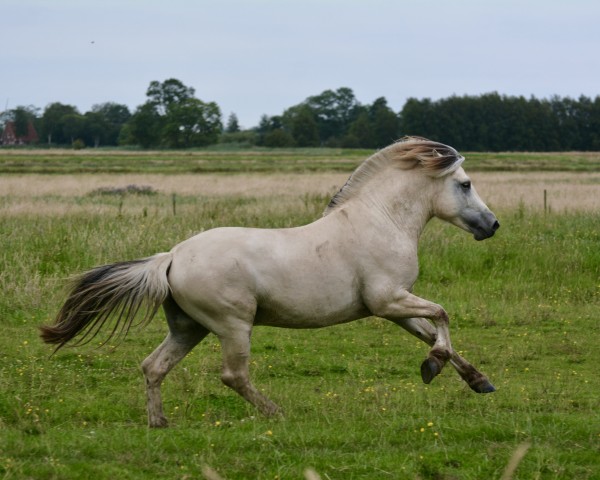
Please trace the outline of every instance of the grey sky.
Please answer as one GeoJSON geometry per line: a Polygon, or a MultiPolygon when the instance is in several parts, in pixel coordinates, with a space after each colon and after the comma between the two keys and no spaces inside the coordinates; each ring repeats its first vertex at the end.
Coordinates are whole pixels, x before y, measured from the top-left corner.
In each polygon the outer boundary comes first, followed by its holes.
{"type": "Polygon", "coordinates": [[[145,93],[150,81],[176,78],[195,88],[198,99],[218,102],[225,118],[234,111],[245,128],[257,125],[262,114],[274,115],[326,89],[350,87],[362,104],[384,95],[395,112],[400,110],[408,97],[440,99],[451,95],[476,95],[497,90],[500,94],[548,97],[552,95],[596,97],[600,92],[600,2],[596,0],[495,0],[385,0],[193,0],[0,0],[0,110],[29,104],[42,108],[54,101],[75,105],[84,113],[94,104],[110,101],[126,104],[133,110],[146,100],[145,93]]]}

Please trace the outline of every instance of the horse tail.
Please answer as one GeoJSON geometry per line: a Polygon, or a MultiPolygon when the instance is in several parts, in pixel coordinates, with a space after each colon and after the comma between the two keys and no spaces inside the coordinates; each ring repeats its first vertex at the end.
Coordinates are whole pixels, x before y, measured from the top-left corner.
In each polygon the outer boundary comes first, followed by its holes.
{"type": "Polygon", "coordinates": [[[137,314],[141,310],[144,314],[139,324],[145,324],[151,320],[170,292],[167,276],[172,260],[172,253],[161,253],[150,257],[138,260],[116,263],[97,267],[76,277],[71,286],[70,294],[58,314],[53,325],[40,326],[41,336],[44,342],[57,345],[55,352],[80,333],[82,335],[74,345],[81,345],[90,342],[100,331],[110,318],[114,318],[113,327],[106,341],[110,340],[116,334],[124,337],[128,332],[137,314]]]}

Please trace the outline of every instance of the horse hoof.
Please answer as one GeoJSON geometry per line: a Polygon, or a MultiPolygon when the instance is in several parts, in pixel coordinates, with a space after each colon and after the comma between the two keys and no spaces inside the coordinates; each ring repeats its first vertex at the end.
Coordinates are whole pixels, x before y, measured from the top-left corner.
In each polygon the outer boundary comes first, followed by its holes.
{"type": "Polygon", "coordinates": [[[421,373],[422,379],[425,384],[429,384],[433,379],[436,376],[441,372],[441,367],[437,360],[432,357],[428,357],[421,365],[421,373]]]}
{"type": "Polygon", "coordinates": [[[485,380],[474,385],[470,385],[470,386],[474,392],[478,393],[492,393],[496,391],[495,387],[486,379],[487,380],[485,380]]]}

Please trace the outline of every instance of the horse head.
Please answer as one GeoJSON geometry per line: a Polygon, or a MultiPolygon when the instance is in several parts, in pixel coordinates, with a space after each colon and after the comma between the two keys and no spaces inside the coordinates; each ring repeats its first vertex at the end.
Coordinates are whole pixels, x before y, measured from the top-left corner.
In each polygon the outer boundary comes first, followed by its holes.
{"type": "Polygon", "coordinates": [[[434,198],[434,215],[473,234],[474,238],[479,241],[491,237],[500,226],[496,217],[481,199],[467,174],[462,167],[458,167],[456,170],[438,179],[440,183],[439,193],[434,198]]]}

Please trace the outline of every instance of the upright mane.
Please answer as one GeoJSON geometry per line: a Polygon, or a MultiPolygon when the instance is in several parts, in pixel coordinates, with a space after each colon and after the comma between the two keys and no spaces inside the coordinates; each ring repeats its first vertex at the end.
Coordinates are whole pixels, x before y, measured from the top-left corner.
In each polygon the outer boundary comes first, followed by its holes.
{"type": "Polygon", "coordinates": [[[421,137],[412,136],[405,137],[374,154],[358,166],[341,189],[333,196],[323,214],[325,216],[356,195],[361,186],[371,178],[374,174],[391,165],[400,169],[408,170],[414,168],[421,168],[425,174],[434,177],[442,177],[455,171],[465,159],[453,147],[421,137]]]}

